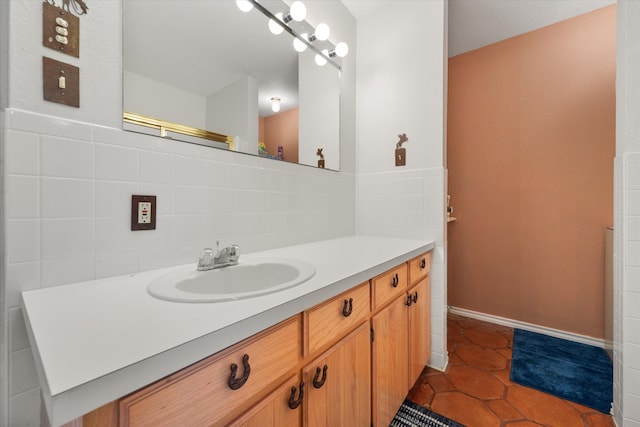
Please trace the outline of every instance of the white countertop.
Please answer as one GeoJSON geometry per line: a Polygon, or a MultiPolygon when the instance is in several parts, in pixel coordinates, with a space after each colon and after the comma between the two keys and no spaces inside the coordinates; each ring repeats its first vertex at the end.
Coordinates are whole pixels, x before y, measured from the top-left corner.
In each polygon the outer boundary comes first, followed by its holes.
{"type": "Polygon", "coordinates": [[[99,280],[23,292],[23,311],[50,422],[55,426],[65,423],[202,359],[367,280],[434,247],[433,242],[358,236],[353,236],[242,255],[241,259],[262,257],[295,259],[315,265],[316,274],[303,284],[274,293],[249,299],[214,303],[179,303],[157,299],[147,294],[147,285],[152,279],[184,266],[174,267],[99,280]]]}

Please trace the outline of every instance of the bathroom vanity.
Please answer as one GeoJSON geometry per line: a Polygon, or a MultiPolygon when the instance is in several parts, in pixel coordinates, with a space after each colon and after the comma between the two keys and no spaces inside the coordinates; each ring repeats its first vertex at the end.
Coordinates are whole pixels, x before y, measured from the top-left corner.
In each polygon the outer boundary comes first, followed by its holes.
{"type": "Polygon", "coordinates": [[[24,313],[51,424],[60,425],[82,416],[83,426],[231,425],[235,426],[326,425],[387,426],[429,359],[430,349],[430,271],[433,242],[355,236],[266,251],[243,256],[293,259],[313,264],[317,273],[302,284],[270,294],[239,300],[211,303],[171,302],[152,297],[147,291],[149,281],[185,266],[23,293],[24,313]]]}

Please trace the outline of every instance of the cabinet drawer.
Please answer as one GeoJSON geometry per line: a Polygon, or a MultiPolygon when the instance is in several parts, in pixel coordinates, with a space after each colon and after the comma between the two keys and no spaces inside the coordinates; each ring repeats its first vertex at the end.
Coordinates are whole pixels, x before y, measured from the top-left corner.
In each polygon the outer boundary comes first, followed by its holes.
{"type": "Polygon", "coordinates": [[[120,426],[135,426],[214,425],[231,412],[263,393],[269,385],[287,372],[300,361],[301,335],[301,326],[300,315],[288,320],[170,376],[121,400],[120,405],[120,426]],[[246,373],[243,359],[247,359],[250,368],[248,377],[242,386],[234,390],[230,388],[232,364],[237,365],[236,382],[241,382],[246,373]]]}
{"type": "Polygon", "coordinates": [[[408,262],[409,268],[409,283],[412,285],[418,281],[425,277],[429,274],[431,265],[431,252],[429,252],[412,259],[408,262]]]}
{"type": "Polygon", "coordinates": [[[370,302],[369,283],[364,283],[304,313],[305,325],[305,355],[311,353],[340,338],[368,317],[370,302]]]}
{"type": "Polygon", "coordinates": [[[372,288],[372,308],[375,309],[382,306],[391,300],[394,296],[398,295],[407,289],[407,274],[408,269],[406,264],[401,265],[378,276],[377,276],[371,280],[372,288]]]}

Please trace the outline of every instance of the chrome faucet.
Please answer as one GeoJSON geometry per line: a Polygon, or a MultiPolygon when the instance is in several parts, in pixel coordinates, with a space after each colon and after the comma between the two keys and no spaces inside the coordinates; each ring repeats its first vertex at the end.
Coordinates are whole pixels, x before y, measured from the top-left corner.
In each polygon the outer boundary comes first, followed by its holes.
{"type": "Polygon", "coordinates": [[[234,244],[221,250],[219,248],[219,240],[216,243],[216,250],[215,255],[213,249],[209,248],[204,249],[199,258],[197,270],[200,271],[204,271],[219,268],[230,266],[238,264],[240,255],[240,249],[238,245],[234,244]]]}

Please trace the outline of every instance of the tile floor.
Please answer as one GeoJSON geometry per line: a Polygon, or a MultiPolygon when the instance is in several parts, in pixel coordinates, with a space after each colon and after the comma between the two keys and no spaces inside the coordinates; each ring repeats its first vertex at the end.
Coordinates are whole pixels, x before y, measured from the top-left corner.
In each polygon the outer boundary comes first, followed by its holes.
{"type": "Polygon", "coordinates": [[[615,426],[610,416],[584,406],[574,403],[513,383],[509,379],[513,337],[513,329],[460,316],[448,314],[448,339],[449,365],[445,373],[427,367],[410,392],[408,398],[413,401],[469,427],[534,427],[538,426],[565,427],[610,427],[615,426]]]}

